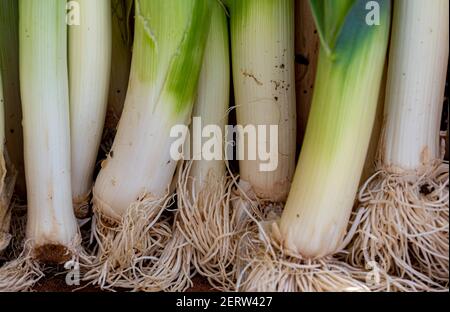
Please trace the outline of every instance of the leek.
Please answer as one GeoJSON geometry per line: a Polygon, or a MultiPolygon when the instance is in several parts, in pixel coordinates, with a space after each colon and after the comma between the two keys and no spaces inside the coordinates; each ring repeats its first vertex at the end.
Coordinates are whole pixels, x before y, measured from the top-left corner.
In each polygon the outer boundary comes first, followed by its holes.
{"type": "Polygon", "coordinates": [[[312,6],[322,39],[322,49],[320,53],[316,85],[311,113],[308,123],[305,139],[294,179],[293,190],[286,204],[280,223],[280,230],[285,246],[291,250],[307,258],[321,257],[334,253],[342,242],[357,189],[368,147],[375,115],[388,42],[390,5],[388,0],[380,2],[382,19],[379,26],[370,26],[365,23],[366,11],[365,7],[366,1],[347,1],[348,9],[345,0],[339,4],[332,4],[328,1],[311,1],[312,6]],[[324,26],[339,19],[340,10],[345,10],[342,16],[346,20],[341,26],[339,37],[330,36],[331,29],[324,26]],[[327,15],[331,12],[333,17],[329,21],[327,15]],[[347,178],[342,181],[343,172],[347,178]],[[325,46],[332,51],[327,53],[325,46]],[[336,5],[340,8],[333,12],[336,5]],[[359,32],[353,29],[360,27],[359,32]]]}
{"type": "MultiPolygon", "coordinates": [[[[240,179],[250,184],[253,192],[261,199],[273,202],[284,202],[288,194],[295,166],[296,134],[295,77],[294,54],[294,0],[233,0],[229,2],[230,10],[233,79],[237,116],[237,123],[243,127],[252,126],[277,126],[278,134],[276,142],[260,139],[257,148],[266,150],[268,146],[278,146],[277,155],[278,160],[274,170],[266,171],[261,170],[261,165],[266,162],[259,158],[252,160],[246,155],[245,159],[239,159],[240,179]]],[[[245,142],[247,147],[249,142],[245,142]]]]}
{"type": "Polygon", "coordinates": [[[333,257],[346,243],[345,238],[350,215],[363,168],[375,117],[386,54],[390,27],[390,0],[379,1],[379,25],[370,25],[365,18],[371,12],[366,9],[367,0],[344,1],[310,0],[311,6],[321,41],[321,46],[312,105],[305,136],[291,190],[279,222],[272,222],[268,232],[273,252],[261,255],[261,250],[257,255],[265,257],[267,265],[261,265],[260,259],[250,260],[247,271],[242,273],[239,284],[240,290],[312,291],[344,291],[352,289],[367,290],[366,286],[355,278],[358,272],[333,257]]]}
{"type": "Polygon", "coordinates": [[[113,286],[153,290],[164,282],[152,278],[141,266],[148,258],[157,259],[172,236],[171,228],[161,215],[165,209],[172,202],[169,189],[178,161],[172,158],[170,152],[172,144],[177,140],[169,135],[174,125],[186,125],[189,121],[194,103],[207,35],[208,37],[212,0],[141,0],[135,2],[135,35],[129,87],[117,132],[111,151],[103,164],[93,189],[93,199],[96,222],[95,235],[100,246],[97,255],[98,266],[90,271],[87,278],[99,282],[102,287],[109,287],[113,286]],[[140,274],[134,274],[132,268],[140,267],[140,274]]]}
{"type": "MultiPolygon", "coordinates": [[[[233,263],[236,252],[235,214],[230,207],[230,196],[232,183],[226,176],[226,162],[220,159],[207,160],[194,154],[194,160],[186,161],[184,169],[180,177],[177,187],[179,223],[183,233],[191,244],[194,255],[192,259],[193,265],[198,273],[208,278],[210,284],[219,289],[231,289],[233,284],[233,263]]],[[[220,133],[211,133],[207,140],[203,139],[203,143],[214,141],[221,149],[220,155],[224,156],[224,146],[223,142],[228,116],[230,89],[230,65],[228,27],[226,12],[219,2],[215,1],[211,19],[211,26],[200,76],[197,99],[192,116],[201,122],[204,130],[208,126],[216,126],[220,133]]],[[[191,124],[191,135],[195,132],[191,124]]]]}
{"type": "Polygon", "coordinates": [[[390,54],[384,116],[384,125],[379,146],[379,156],[376,173],[366,181],[360,192],[358,212],[361,216],[356,237],[350,249],[349,262],[359,266],[376,266],[385,277],[378,287],[382,289],[395,290],[441,290],[448,286],[449,260],[448,218],[449,214],[448,197],[448,163],[444,163],[440,154],[439,128],[444,99],[444,92],[449,50],[449,2],[445,0],[427,1],[421,0],[395,1],[392,40],[390,54]],[[407,284],[398,281],[408,279],[407,284]]]}
{"type": "Polygon", "coordinates": [[[89,197],[93,183],[93,175],[104,124],[107,104],[111,63],[111,0],[78,0],[80,11],[80,25],[73,25],[69,27],[69,76],[70,106],[72,181],[72,194],[75,212],[78,217],[86,217],[88,212],[89,197]]]}
{"type": "Polygon", "coordinates": [[[70,259],[79,244],[78,228],[72,207],[71,191],[69,98],[67,64],[66,0],[19,0],[20,24],[19,28],[20,48],[20,75],[24,136],[25,162],[28,202],[27,238],[30,242],[34,258],[46,263],[62,263],[70,259]]]}
{"type": "Polygon", "coordinates": [[[25,173],[27,185],[27,211],[26,234],[23,244],[23,250],[20,255],[0,268],[0,291],[19,291],[28,290],[44,276],[42,265],[52,265],[65,264],[69,261],[78,262],[84,254],[80,244],[81,240],[79,230],[72,206],[71,189],[70,138],[70,125],[67,54],[66,0],[19,0],[19,69],[23,117],[25,173]]]}
{"type": "Polygon", "coordinates": [[[19,41],[18,30],[19,26],[18,9],[18,0],[2,0],[0,3],[0,66],[3,76],[3,94],[5,101],[4,105],[5,131],[6,146],[12,163],[17,170],[17,179],[15,187],[16,195],[25,200],[26,192],[24,168],[23,139],[21,103],[19,85],[19,41]]]}

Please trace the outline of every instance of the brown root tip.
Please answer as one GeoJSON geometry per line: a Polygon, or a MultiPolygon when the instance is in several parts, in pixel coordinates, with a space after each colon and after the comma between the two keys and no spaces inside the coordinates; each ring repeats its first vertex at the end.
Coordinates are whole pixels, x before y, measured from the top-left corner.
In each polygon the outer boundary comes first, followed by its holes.
{"type": "Polygon", "coordinates": [[[72,256],[71,252],[64,246],[57,244],[46,244],[35,248],[34,253],[34,257],[40,262],[44,264],[49,264],[53,265],[62,264],[70,260],[72,256]]]}
{"type": "Polygon", "coordinates": [[[89,204],[86,204],[82,205],[77,205],[79,206],[74,205],[74,210],[75,216],[79,219],[84,219],[89,217],[90,215],[90,213],[89,204]]]}
{"type": "Polygon", "coordinates": [[[87,195],[76,198],[73,199],[73,204],[75,216],[79,219],[83,219],[88,218],[91,214],[90,203],[91,193],[90,191],[87,195]]]}

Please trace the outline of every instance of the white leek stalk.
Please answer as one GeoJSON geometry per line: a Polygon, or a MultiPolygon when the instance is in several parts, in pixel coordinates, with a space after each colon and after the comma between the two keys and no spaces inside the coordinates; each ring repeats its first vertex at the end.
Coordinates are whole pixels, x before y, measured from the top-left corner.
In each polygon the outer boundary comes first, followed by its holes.
{"type": "Polygon", "coordinates": [[[26,190],[24,168],[23,139],[21,103],[19,85],[19,41],[18,30],[19,26],[18,9],[18,0],[2,0],[0,3],[0,66],[3,76],[3,94],[5,101],[4,105],[5,117],[5,132],[6,146],[12,163],[17,170],[17,179],[15,187],[16,194],[21,198],[25,199],[26,195],[26,190]]]}
{"type": "Polygon", "coordinates": [[[189,70],[200,72],[203,49],[200,44],[202,40],[189,37],[190,41],[183,38],[187,35],[194,36],[194,31],[205,37],[200,26],[209,25],[203,15],[209,5],[205,4],[206,0],[198,1],[173,1],[167,4],[161,0],[142,0],[136,2],[136,23],[134,51],[130,81],[130,88],[127,94],[124,112],[119,123],[118,132],[109,157],[104,163],[97,179],[94,190],[95,199],[104,214],[112,218],[119,219],[133,202],[142,196],[147,195],[155,199],[164,196],[171,181],[177,164],[170,156],[170,147],[176,138],[170,138],[170,131],[173,125],[186,124],[190,117],[199,74],[191,76],[189,70]],[[154,19],[150,26],[146,25],[150,19],[154,19]],[[158,38],[151,34],[158,31],[158,38]],[[190,21],[199,17],[201,21],[190,21]],[[160,12],[172,13],[165,16],[160,12]],[[180,54],[179,49],[183,49],[184,55],[180,54]],[[197,8],[201,12],[193,12],[197,8]]]}
{"type": "MultiPolygon", "coordinates": [[[[202,144],[214,142],[214,151],[219,158],[213,160],[204,158],[210,155],[194,155],[194,160],[186,163],[177,191],[179,200],[178,212],[180,216],[180,224],[186,237],[187,241],[191,242],[195,255],[192,259],[193,264],[198,272],[209,279],[211,284],[220,289],[228,289],[232,283],[231,279],[233,275],[231,269],[233,265],[237,238],[234,232],[234,225],[235,219],[230,208],[229,196],[231,183],[226,177],[226,164],[223,158],[225,150],[224,137],[228,116],[230,89],[230,70],[228,25],[225,9],[216,0],[211,19],[211,26],[206,47],[199,83],[197,99],[192,116],[196,122],[200,121],[203,128],[211,126],[217,127],[220,132],[209,133],[208,139],[204,138],[202,144]]],[[[195,131],[191,125],[191,134],[195,135],[195,131]]]]}
{"type": "Polygon", "coordinates": [[[276,202],[285,201],[289,190],[295,166],[296,134],[295,68],[294,63],[294,0],[231,0],[230,5],[230,15],[234,89],[237,114],[237,124],[243,126],[278,126],[277,142],[272,142],[266,128],[266,139],[257,143],[265,150],[277,144],[277,163],[275,168],[271,168],[267,171],[262,170],[261,165],[268,163],[257,155],[256,160],[250,160],[247,153],[248,141],[245,145],[245,159],[239,162],[241,179],[249,183],[258,197],[265,200],[276,202]]]}
{"type": "Polygon", "coordinates": [[[158,223],[160,215],[170,203],[169,189],[178,161],[171,156],[171,146],[178,138],[170,136],[173,125],[188,125],[195,98],[205,45],[209,30],[212,0],[141,0],[135,2],[135,36],[130,81],[123,113],[120,120],[117,133],[110,154],[103,164],[93,189],[94,209],[98,217],[96,230],[100,246],[98,257],[99,266],[90,273],[90,279],[99,279],[103,286],[113,284],[124,287],[152,289],[157,286],[148,285],[147,281],[158,284],[141,270],[144,280],[139,279],[130,268],[138,267],[149,257],[158,256],[172,234],[168,224],[162,225],[158,223]],[[116,224],[118,228],[111,228],[111,223],[116,224]],[[106,218],[110,223],[100,222],[106,218]]]}
{"type": "Polygon", "coordinates": [[[439,130],[444,98],[444,92],[449,52],[449,2],[445,0],[426,1],[422,0],[397,0],[395,4],[392,40],[391,44],[384,116],[384,126],[380,143],[377,173],[367,180],[361,191],[358,211],[362,216],[354,243],[351,249],[350,259],[353,264],[377,266],[380,271],[386,275],[380,288],[407,290],[424,290],[443,289],[438,283],[448,286],[449,262],[448,218],[449,214],[448,195],[448,164],[442,162],[440,151],[439,130]],[[412,281],[402,285],[396,281],[398,278],[412,281]]]}
{"type": "Polygon", "coordinates": [[[422,0],[415,0],[409,1],[399,0],[395,7],[395,14],[393,36],[391,50],[385,115],[386,121],[384,140],[383,157],[384,165],[394,172],[402,172],[409,170],[418,170],[419,176],[430,163],[440,158],[440,149],[439,132],[443,103],[449,51],[448,45],[449,35],[448,29],[449,19],[448,9],[449,1],[440,0],[429,2],[422,0]]]}
{"type": "Polygon", "coordinates": [[[69,26],[69,73],[71,140],[72,184],[72,195],[75,213],[79,218],[87,215],[89,197],[93,183],[93,175],[105,119],[108,97],[111,62],[111,0],[78,0],[80,17],[80,24],[69,26]]]}
{"type": "Polygon", "coordinates": [[[20,25],[19,29],[20,47],[20,77],[23,117],[25,160],[28,205],[27,238],[31,243],[34,258],[43,262],[60,263],[68,260],[77,244],[77,224],[72,207],[71,186],[69,94],[68,88],[67,51],[66,0],[19,0],[20,25]]]}
{"type": "Polygon", "coordinates": [[[291,190],[279,223],[273,222],[270,233],[272,251],[263,244],[264,249],[259,249],[258,256],[264,258],[250,261],[253,267],[243,274],[240,283],[243,290],[310,291],[329,291],[366,290],[366,286],[354,278],[353,269],[333,257],[345,244],[345,236],[368,148],[375,116],[387,49],[390,26],[390,1],[378,1],[379,25],[371,25],[365,21],[369,12],[366,8],[367,0],[332,1],[324,0],[310,0],[311,6],[321,41],[321,47],[313,99],[304,141],[291,190]]]}
{"type": "MultiPolygon", "coordinates": [[[[202,68],[199,80],[197,99],[194,106],[193,114],[193,118],[200,118],[203,126],[211,125],[218,126],[224,135],[228,119],[229,98],[230,88],[230,69],[229,50],[228,25],[225,11],[219,2],[215,2],[210,30],[206,46],[202,68]]],[[[216,160],[201,160],[193,162],[190,175],[197,184],[193,187],[198,190],[207,186],[207,176],[213,173],[219,180],[225,176],[225,163],[222,159],[216,160]]],[[[215,140],[222,145],[224,138],[220,137],[214,136],[215,140]]],[[[224,152],[224,147],[222,146],[222,157],[224,152]]]]}

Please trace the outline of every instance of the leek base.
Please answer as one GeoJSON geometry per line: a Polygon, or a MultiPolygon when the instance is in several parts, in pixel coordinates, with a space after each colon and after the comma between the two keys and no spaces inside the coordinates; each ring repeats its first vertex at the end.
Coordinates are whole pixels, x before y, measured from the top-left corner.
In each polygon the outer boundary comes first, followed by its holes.
{"type": "Polygon", "coordinates": [[[365,275],[364,271],[350,266],[338,257],[330,256],[317,259],[306,259],[300,255],[294,254],[285,249],[279,239],[280,234],[276,223],[282,210],[282,206],[267,206],[262,210],[257,223],[253,220],[248,223],[247,232],[241,243],[238,263],[239,267],[239,275],[237,281],[236,290],[240,291],[263,292],[323,292],[327,291],[340,292],[371,291],[362,280],[365,275]]]}
{"type": "Polygon", "coordinates": [[[94,213],[92,228],[92,232],[97,244],[94,254],[95,259],[84,275],[84,280],[105,290],[112,290],[116,288],[123,288],[138,291],[172,291],[185,290],[191,285],[190,278],[190,261],[184,261],[191,256],[182,253],[190,253],[188,249],[184,248],[187,244],[182,234],[171,226],[173,220],[170,215],[163,214],[166,209],[172,205],[175,198],[168,193],[160,199],[150,195],[146,195],[130,205],[123,216],[114,215],[111,208],[107,207],[94,193],[93,207],[94,213]]]}
{"type": "Polygon", "coordinates": [[[80,235],[78,235],[70,246],[55,245],[50,243],[45,245],[35,246],[31,240],[23,242],[23,249],[19,256],[15,259],[8,262],[0,268],[0,292],[8,292],[31,291],[33,286],[43,278],[47,269],[47,265],[62,264],[72,261],[74,265],[70,269],[80,264],[85,266],[90,264],[91,258],[85,252],[81,246],[81,242],[80,235]]]}

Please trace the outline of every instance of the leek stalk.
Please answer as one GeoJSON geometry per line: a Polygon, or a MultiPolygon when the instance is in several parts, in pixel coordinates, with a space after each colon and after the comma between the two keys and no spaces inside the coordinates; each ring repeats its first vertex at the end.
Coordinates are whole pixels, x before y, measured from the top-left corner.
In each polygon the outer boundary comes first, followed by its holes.
{"type": "Polygon", "coordinates": [[[340,246],[344,237],[355,197],[367,152],[375,116],[386,54],[390,25],[390,1],[380,1],[380,26],[371,26],[366,24],[366,1],[323,1],[311,1],[313,11],[322,41],[322,48],[320,54],[314,96],[304,142],[296,171],[293,187],[281,218],[280,229],[282,240],[287,248],[306,258],[316,258],[333,254],[340,246]],[[329,25],[340,21],[339,33],[335,34],[329,25]]]}
{"type": "Polygon", "coordinates": [[[93,182],[93,174],[101,139],[106,112],[108,96],[111,61],[111,0],[78,0],[80,11],[80,25],[70,25],[69,30],[69,72],[71,143],[72,181],[72,194],[75,212],[78,217],[87,217],[90,193],[93,182]]]}
{"type": "MultiPolygon", "coordinates": [[[[234,90],[237,115],[237,123],[243,127],[252,126],[276,126],[278,130],[276,142],[272,142],[265,128],[266,140],[259,137],[257,150],[266,150],[274,145],[278,146],[276,166],[268,171],[261,170],[261,165],[265,163],[258,155],[254,161],[247,156],[239,161],[241,179],[249,183],[258,198],[274,202],[282,202],[286,200],[295,167],[296,131],[295,73],[294,58],[294,0],[233,0],[229,2],[230,12],[231,36],[234,90]]],[[[257,131],[260,136],[263,131],[257,131]]],[[[244,145],[249,146],[248,140],[244,145]]]]}
{"type": "Polygon", "coordinates": [[[71,186],[69,97],[67,63],[66,0],[19,0],[20,73],[21,93],[23,116],[25,160],[25,169],[27,184],[28,211],[27,228],[27,239],[31,242],[34,258],[46,263],[61,263],[70,259],[74,250],[79,244],[78,229],[72,206],[71,186]]]}

